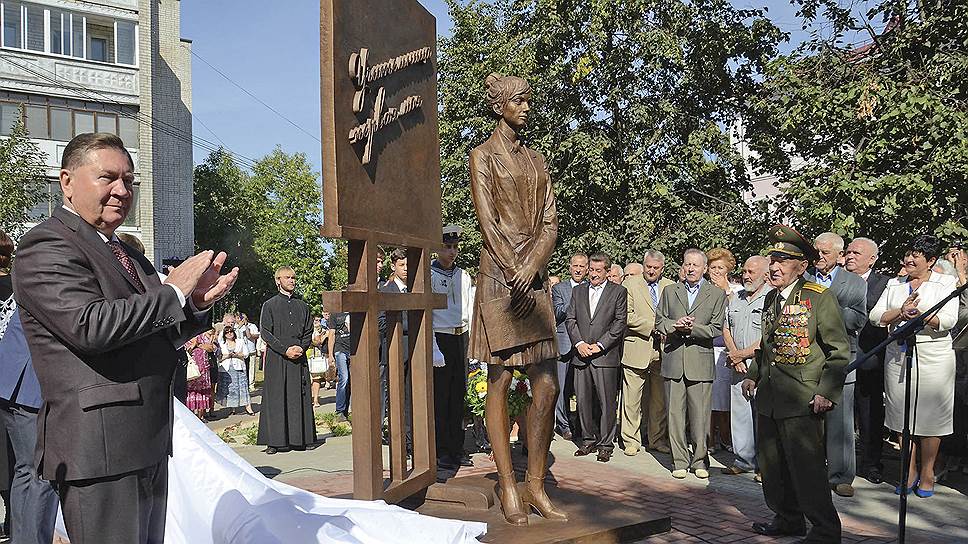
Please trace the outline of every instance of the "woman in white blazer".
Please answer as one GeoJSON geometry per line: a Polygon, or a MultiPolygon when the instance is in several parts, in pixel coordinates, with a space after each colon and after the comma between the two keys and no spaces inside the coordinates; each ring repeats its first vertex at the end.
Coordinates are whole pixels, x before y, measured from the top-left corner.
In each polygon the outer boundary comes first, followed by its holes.
{"type": "MultiPolygon", "coordinates": [[[[911,424],[913,448],[907,480],[896,488],[897,493],[914,491],[919,497],[933,496],[935,479],[934,466],[942,437],[953,432],[955,357],[949,332],[957,321],[958,301],[956,297],[944,305],[940,311],[927,320],[927,325],[915,338],[914,359],[911,377],[911,424]],[[920,455],[920,473],[916,466],[920,455]]],[[[935,236],[923,235],[914,239],[908,246],[903,263],[907,275],[890,280],[869,316],[871,323],[877,326],[886,326],[892,330],[928,310],[956,288],[956,278],[933,272],[932,268],[944,247],[935,236]]],[[[885,362],[886,426],[891,430],[900,432],[904,424],[905,366],[905,348],[892,342],[886,350],[885,362]]]]}

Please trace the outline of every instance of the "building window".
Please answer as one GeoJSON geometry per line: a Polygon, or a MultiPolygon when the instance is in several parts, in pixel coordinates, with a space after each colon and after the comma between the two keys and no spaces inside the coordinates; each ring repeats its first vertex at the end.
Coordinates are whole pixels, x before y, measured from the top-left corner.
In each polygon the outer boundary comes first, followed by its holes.
{"type": "Polygon", "coordinates": [[[3,26],[2,24],[3,40],[3,47],[22,48],[21,33],[22,7],[19,3],[9,2],[4,2],[2,6],[3,26]]]}
{"type": "Polygon", "coordinates": [[[26,48],[30,50],[43,52],[45,49],[45,37],[44,10],[42,6],[26,4],[26,48]]]}
{"type": "Polygon", "coordinates": [[[49,136],[48,126],[47,107],[43,106],[27,105],[24,109],[25,123],[29,136],[33,138],[47,139],[49,136]]]}
{"type": "Polygon", "coordinates": [[[118,132],[117,123],[118,116],[113,114],[97,113],[96,116],[96,124],[97,132],[102,133],[109,133],[117,135],[118,132]]]}
{"type": "Polygon", "coordinates": [[[70,141],[73,136],[71,117],[71,111],[66,109],[58,108],[50,108],[50,121],[51,139],[61,141],[70,141]]]}
{"type": "Polygon", "coordinates": [[[136,38],[136,26],[133,22],[123,21],[116,21],[115,27],[117,50],[116,61],[120,64],[135,65],[136,38]]]}
{"type": "Polygon", "coordinates": [[[119,135],[127,148],[138,149],[139,147],[139,123],[137,119],[130,117],[123,116],[119,118],[119,135]]]}
{"type": "Polygon", "coordinates": [[[0,104],[0,135],[10,135],[20,118],[21,114],[21,107],[19,104],[4,102],[0,104]]]}
{"type": "Polygon", "coordinates": [[[137,41],[138,27],[137,22],[94,15],[88,16],[35,4],[0,0],[0,14],[3,20],[0,43],[4,47],[22,49],[109,63],[137,66],[138,45],[137,41]]]}
{"type": "Polygon", "coordinates": [[[94,127],[94,113],[92,112],[74,111],[74,135],[85,133],[95,132],[94,127]]]}

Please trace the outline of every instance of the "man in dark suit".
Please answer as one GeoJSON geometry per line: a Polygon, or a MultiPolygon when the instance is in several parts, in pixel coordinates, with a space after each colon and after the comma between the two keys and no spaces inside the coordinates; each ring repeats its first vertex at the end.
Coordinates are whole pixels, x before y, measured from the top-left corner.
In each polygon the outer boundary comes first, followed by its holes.
{"type": "Polygon", "coordinates": [[[665,338],[661,359],[661,372],[664,379],[668,411],[668,430],[674,465],[672,475],[678,479],[685,478],[690,468],[700,480],[708,478],[707,439],[710,422],[712,385],[716,374],[712,339],[722,335],[725,313],[726,296],[723,290],[702,278],[707,269],[707,257],[701,250],[693,248],[684,252],[682,269],[685,279],[667,287],[662,292],[657,319],[657,329],[665,338]],[[687,420],[692,440],[687,442],[686,434],[687,420]],[[694,449],[690,459],[688,448],[690,441],[694,449]]]}
{"type": "Polygon", "coordinates": [[[64,149],[60,177],[64,205],[22,238],[13,272],[15,294],[44,401],[38,417],[36,461],[41,477],[54,482],[59,493],[67,532],[72,544],[101,543],[163,543],[167,495],[167,467],[172,428],[172,378],[181,345],[204,329],[205,310],[226,294],[234,284],[239,269],[220,276],[226,253],[201,252],[170,272],[164,284],[147,258],[117,240],[115,232],[128,215],[133,197],[134,165],[120,138],[111,134],[85,134],[77,135],[64,149]]]}
{"type": "Polygon", "coordinates": [[[840,402],[845,368],[851,351],[838,301],[831,291],[802,277],[810,261],[815,259],[816,250],[796,231],[783,225],[776,225],[770,229],[770,283],[774,288],[764,302],[761,346],[750,365],[742,387],[747,400],[756,397],[757,423],[757,460],[761,470],[764,499],[776,517],[769,523],[753,523],[752,531],[765,536],[806,535],[805,543],[839,543],[841,539],[841,522],[832,501],[824,458],[824,415],[840,402]],[[811,523],[810,533],[806,533],[805,516],[811,523]]]}
{"type": "Polygon", "coordinates": [[[610,258],[603,253],[593,253],[589,258],[589,281],[574,288],[565,321],[565,326],[575,352],[572,363],[575,367],[575,385],[583,437],[575,456],[584,456],[597,449],[599,461],[608,462],[612,454],[617,432],[617,393],[622,347],[627,324],[627,290],[622,286],[606,280],[611,265],[610,258]],[[596,423],[594,399],[597,395],[601,418],[596,423]]]}
{"type": "MultiPolygon", "coordinates": [[[[405,441],[408,454],[412,454],[413,449],[412,428],[412,396],[408,331],[408,312],[403,311],[398,314],[402,331],[401,348],[403,352],[404,378],[404,417],[405,441]]],[[[377,289],[381,292],[394,293],[408,293],[408,277],[407,254],[405,249],[397,248],[390,253],[391,274],[387,281],[377,289]]],[[[387,334],[386,313],[381,313],[378,320],[381,337],[381,380],[383,388],[383,417],[388,419],[389,403],[389,340],[387,334]]]]}
{"type": "Polygon", "coordinates": [[[565,321],[574,288],[583,283],[588,270],[588,257],[581,252],[571,257],[569,270],[571,276],[568,281],[560,282],[553,287],[551,293],[557,326],[556,331],[560,355],[557,367],[557,373],[559,386],[559,392],[556,404],[556,432],[566,440],[573,440],[569,404],[569,400],[574,388],[573,378],[574,374],[571,361],[575,354],[573,346],[565,326],[565,321]]]}
{"type": "MultiPolygon", "coordinates": [[[[835,296],[841,309],[842,317],[851,346],[851,360],[856,355],[858,334],[868,321],[866,293],[867,285],[863,278],[846,270],[836,263],[843,255],[844,239],[831,231],[815,237],[814,247],[818,256],[816,263],[804,275],[805,279],[829,289],[835,296]]],[[[843,390],[843,400],[825,415],[825,433],[827,446],[828,480],[832,489],[840,496],[849,497],[854,495],[852,483],[856,474],[856,461],[854,427],[854,395],[855,371],[847,374],[843,390]]]]}
{"type": "MultiPolygon", "coordinates": [[[[855,408],[859,425],[861,450],[859,474],[874,484],[883,482],[881,456],[882,452],[884,419],[884,379],[883,360],[884,350],[871,356],[864,366],[856,370],[855,395],[855,408]]],[[[879,249],[877,243],[867,238],[855,238],[847,247],[845,255],[845,267],[848,271],[858,275],[867,282],[866,307],[868,313],[880,298],[890,278],[871,270],[878,258],[879,249]]],[[[867,353],[887,338],[887,327],[876,326],[867,321],[857,337],[857,355],[867,353]]]]}

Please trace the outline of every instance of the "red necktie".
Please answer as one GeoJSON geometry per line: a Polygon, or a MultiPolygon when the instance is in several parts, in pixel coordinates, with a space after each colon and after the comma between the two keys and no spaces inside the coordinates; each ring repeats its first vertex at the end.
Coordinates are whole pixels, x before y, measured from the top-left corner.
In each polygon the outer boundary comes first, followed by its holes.
{"type": "Polygon", "coordinates": [[[143,291],[145,290],[142,282],[136,272],[133,264],[130,258],[121,245],[120,241],[112,241],[107,242],[112,251],[122,266],[127,272],[136,285],[143,291]]]}

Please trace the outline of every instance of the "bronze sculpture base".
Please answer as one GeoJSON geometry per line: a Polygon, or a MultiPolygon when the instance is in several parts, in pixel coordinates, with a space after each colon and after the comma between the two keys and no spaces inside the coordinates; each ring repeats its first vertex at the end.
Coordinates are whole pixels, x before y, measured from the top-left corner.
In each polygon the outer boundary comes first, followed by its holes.
{"type": "MultiPolygon", "coordinates": [[[[551,521],[530,513],[527,526],[514,526],[507,523],[495,495],[496,478],[494,474],[486,476],[470,476],[450,479],[446,483],[431,485],[421,504],[406,505],[423,514],[446,518],[486,522],[488,526],[487,534],[479,539],[486,543],[544,544],[549,543],[598,543],[613,544],[638,541],[650,536],[671,530],[671,518],[628,503],[619,503],[603,497],[564,490],[549,484],[545,488],[552,501],[569,515],[568,522],[551,521]]],[[[518,483],[518,491],[523,494],[525,483],[518,483]]]]}

